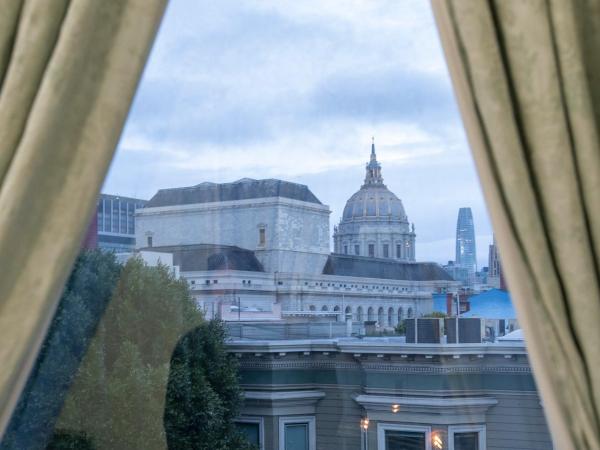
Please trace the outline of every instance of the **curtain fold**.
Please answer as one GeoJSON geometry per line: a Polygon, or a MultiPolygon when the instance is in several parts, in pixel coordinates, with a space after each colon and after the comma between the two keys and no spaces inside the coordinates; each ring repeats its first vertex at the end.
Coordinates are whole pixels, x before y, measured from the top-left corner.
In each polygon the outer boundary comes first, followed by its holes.
{"type": "Polygon", "coordinates": [[[97,196],[117,144],[138,82],[165,7],[166,0],[80,1],[54,0],[9,1],[3,1],[0,17],[0,212],[0,254],[4,262],[0,275],[0,437],[4,430],[44,336],[63,285],[95,207],[97,196]]]}
{"type": "Polygon", "coordinates": [[[597,449],[600,426],[600,326],[600,144],[599,135],[600,113],[600,0],[493,0],[473,2],[464,0],[431,0],[455,91],[498,241],[503,265],[529,349],[529,355],[556,447],[562,449],[597,449]]]}

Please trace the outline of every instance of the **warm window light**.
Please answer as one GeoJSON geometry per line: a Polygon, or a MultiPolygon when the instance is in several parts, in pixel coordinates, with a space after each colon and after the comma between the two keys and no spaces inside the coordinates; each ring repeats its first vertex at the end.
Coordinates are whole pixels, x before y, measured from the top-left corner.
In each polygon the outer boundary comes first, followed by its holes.
{"type": "Polygon", "coordinates": [[[392,407],[392,412],[394,413],[398,413],[400,409],[400,405],[396,404],[393,404],[392,407]]]}
{"type": "Polygon", "coordinates": [[[432,433],[431,437],[432,441],[432,447],[435,449],[439,449],[439,450],[443,449],[443,443],[442,439],[438,433],[432,433]]]}
{"type": "Polygon", "coordinates": [[[365,418],[362,418],[360,423],[361,425],[361,429],[366,432],[368,430],[369,424],[369,420],[366,416],[365,418]]]}

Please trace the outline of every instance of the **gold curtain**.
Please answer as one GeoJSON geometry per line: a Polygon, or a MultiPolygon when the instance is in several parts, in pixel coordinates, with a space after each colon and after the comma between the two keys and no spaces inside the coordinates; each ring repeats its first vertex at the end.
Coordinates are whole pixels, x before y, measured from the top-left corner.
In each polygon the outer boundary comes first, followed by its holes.
{"type": "Polygon", "coordinates": [[[529,355],[556,447],[560,449],[598,449],[600,429],[600,285],[600,148],[599,144],[600,96],[600,0],[431,0],[461,112],[497,237],[503,265],[529,350],[529,355]]]}
{"type": "Polygon", "coordinates": [[[0,0],[0,164],[0,255],[2,259],[0,276],[0,437],[15,405],[51,319],[63,284],[79,247],[86,226],[95,211],[95,202],[116,146],[151,45],[164,10],[166,0],[34,0],[28,1],[0,0]]]}

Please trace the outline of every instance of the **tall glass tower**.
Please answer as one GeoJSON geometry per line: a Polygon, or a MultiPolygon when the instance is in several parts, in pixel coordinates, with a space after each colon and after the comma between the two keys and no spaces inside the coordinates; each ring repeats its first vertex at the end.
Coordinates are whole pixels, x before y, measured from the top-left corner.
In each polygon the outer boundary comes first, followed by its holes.
{"type": "Polygon", "coordinates": [[[455,260],[457,265],[468,269],[470,274],[474,274],[477,268],[476,259],[476,246],[473,219],[471,208],[465,207],[459,209],[456,234],[456,256],[455,260]]]}

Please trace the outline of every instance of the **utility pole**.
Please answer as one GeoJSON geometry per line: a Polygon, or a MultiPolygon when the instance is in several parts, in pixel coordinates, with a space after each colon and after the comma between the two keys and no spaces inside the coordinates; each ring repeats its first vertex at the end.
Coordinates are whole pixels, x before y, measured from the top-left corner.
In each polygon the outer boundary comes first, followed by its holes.
{"type": "Polygon", "coordinates": [[[456,336],[456,344],[459,344],[459,326],[460,306],[460,299],[458,291],[456,294],[456,309],[457,307],[455,322],[456,322],[455,326],[456,336]]]}

